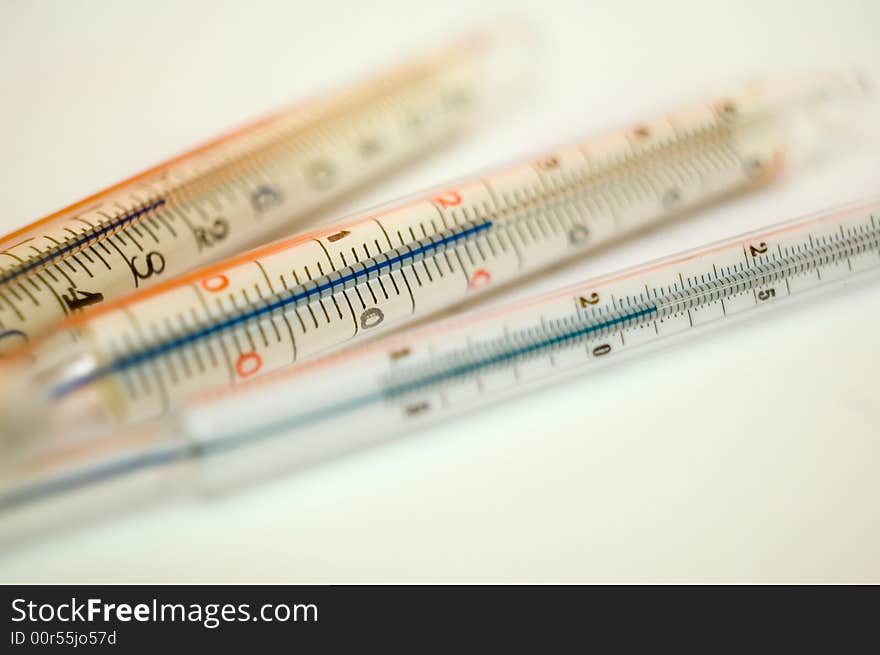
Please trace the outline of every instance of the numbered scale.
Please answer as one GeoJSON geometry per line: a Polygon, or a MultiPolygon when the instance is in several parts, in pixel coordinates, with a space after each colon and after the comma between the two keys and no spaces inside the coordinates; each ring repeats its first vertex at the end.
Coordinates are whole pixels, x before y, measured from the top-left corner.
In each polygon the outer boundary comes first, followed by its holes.
{"type": "Polygon", "coordinates": [[[4,410],[9,438],[35,434],[40,417],[63,416],[66,435],[95,422],[78,416],[100,414],[108,426],[127,424],[164,414],[184,395],[208,389],[228,387],[469,299],[489,289],[518,279],[713,198],[772,179],[779,170],[788,144],[783,118],[789,110],[841,92],[844,78],[815,77],[781,99],[766,87],[754,87],[530,160],[327,228],[246,253],[221,264],[146,291],[67,324],[67,328],[22,356],[37,360],[27,370],[5,376],[20,389],[3,394],[8,398],[25,396],[36,400],[32,409],[17,402],[4,410]]]}
{"type": "Polygon", "coordinates": [[[65,317],[265,241],[325,203],[446,140],[467,123],[491,87],[498,88],[503,71],[490,67],[511,43],[495,32],[478,34],[392,72],[339,93],[275,115],[158,166],[0,239],[0,353],[7,352],[45,333],[65,317]]]}
{"type": "Polygon", "coordinates": [[[150,429],[119,434],[109,443],[92,442],[36,459],[9,481],[5,495],[0,495],[0,507],[15,508],[37,499],[137,473],[170,490],[168,474],[198,473],[208,487],[229,488],[233,483],[306,463],[447,417],[586,372],[627,352],[632,354],[733,320],[789,299],[880,272],[880,199],[772,227],[503,308],[389,337],[233,388],[189,397],[174,413],[150,429]]]}

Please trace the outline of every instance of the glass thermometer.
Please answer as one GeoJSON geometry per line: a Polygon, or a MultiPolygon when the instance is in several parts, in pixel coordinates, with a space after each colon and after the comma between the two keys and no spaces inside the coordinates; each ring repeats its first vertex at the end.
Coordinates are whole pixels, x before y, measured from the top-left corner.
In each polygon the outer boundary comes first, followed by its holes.
{"type": "Polygon", "coordinates": [[[89,439],[100,422],[109,430],[168,412],[181,397],[203,390],[235,386],[268,372],[358,341],[469,299],[671,217],[685,209],[774,179],[790,150],[800,145],[789,128],[795,117],[859,93],[859,85],[849,76],[822,75],[741,89],[719,99],[693,105],[643,123],[550,151],[533,159],[448,186],[309,233],[262,247],[70,320],[57,334],[26,351],[6,375],[6,399],[27,397],[28,403],[10,402],[2,409],[7,440],[57,432],[55,421],[72,440],[81,426],[88,426],[89,439]]]}
{"type": "Polygon", "coordinates": [[[752,315],[753,320],[773,321],[771,309],[794,298],[810,298],[815,312],[836,287],[859,280],[875,283],[880,269],[880,200],[874,200],[769,227],[498,309],[394,335],[232,388],[190,396],[163,420],[117,435],[114,439],[31,453],[6,479],[5,491],[0,492],[0,509],[23,510],[38,500],[67,496],[76,491],[100,495],[105,482],[128,479],[150,493],[168,493],[197,479],[199,488],[219,491],[403,433],[412,433],[433,422],[581,375],[603,365],[752,315]]]}
{"type": "Polygon", "coordinates": [[[512,76],[504,64],[523,43],[511,28],[479,32],[363,83],[270,116],[159,165],[0,239],[0,353],[8,352],[52,329],[60,320],[102,306],[106,302],[264,242],[286,232],[319,207],[453,137],[512,76]]]}

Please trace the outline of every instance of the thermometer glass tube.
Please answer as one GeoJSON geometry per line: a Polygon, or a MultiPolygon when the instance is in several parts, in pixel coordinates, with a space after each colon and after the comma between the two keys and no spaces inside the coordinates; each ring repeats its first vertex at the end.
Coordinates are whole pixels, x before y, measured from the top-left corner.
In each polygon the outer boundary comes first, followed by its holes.
{"type": "Polygon", "coordinates": [[[63,318],[102,306],[106,302],[284,234],[324,204],[444,142],[462,129],[508,80],[505,65],[527,41],[516,36],[513,27],[477,33],[387,73],[341,91],[266,118],[159,165],[0,239],[0,353],[8,352],[46,333],[63,318]]]}
{"type": "Polygon", "coordinates": [[[151,289],[72,320],[54,336],[26,351],[6,376],[6,398],[28,398],[28,403],[7,403],[3,410],[7,443],[37,434],[65,432],[73,440],[82,425],[93,439],[100,423],[108,430],[164,414],[182,397],[199,391],[232,386],[446,308],[546,268],[710,200],[773,180],[793,143],[786,128],[793,113],[808,111],[856,92],[850,77],[821,75],[790,84],[747,87],[722,98],[690,106],[644,123],[557,149],[523,163],[478,176],[292,239],[281,241],[151,289]]]}
{"type": "Polygon", "coordinates": [[[770,308],[796,298],[811,298],[815,312],[836,286],[860,280],[876,284],[880,264],[880,200],[872,200],[774,226],[583,283],[520,303],[394,335],[225,390],[191,396],[163,420],[117,435],[113,440],[34,453],[7,477],[0,508],[24,512],[33,502],[76,492],[101,494],[102,484],[140,476],[153,492],[175,490],[177,481],[189,485],[195,475],[200,489],[220,490],[318,460],[450,417],[593,370],[600,366],[748,317],[767,320],[770,308]]]}

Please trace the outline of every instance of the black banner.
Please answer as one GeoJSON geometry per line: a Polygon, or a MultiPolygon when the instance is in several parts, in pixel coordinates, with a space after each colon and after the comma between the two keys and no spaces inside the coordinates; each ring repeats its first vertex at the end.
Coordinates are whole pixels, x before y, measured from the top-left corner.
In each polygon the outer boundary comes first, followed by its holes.
{"type": "Polygon", "coordinates": [[[101,586],[12,586],[2,587],[6,630],[2,652],[79,649],[108,652],[155,652],[160,649],[209,648],[307,648],[326,651],[338,646],[419,651],[440,646],[469,651],[478,643],[494,646],[532,644],[542,652],[594,646],[600,642],[622,645],[698,642],[707,647],[736,643],[753,648],[806,640],[813,646],[828,638],[837,651],[843,642],[874,631],[878,594],[877,587],[753,587],[405,586],[101,586]]]}

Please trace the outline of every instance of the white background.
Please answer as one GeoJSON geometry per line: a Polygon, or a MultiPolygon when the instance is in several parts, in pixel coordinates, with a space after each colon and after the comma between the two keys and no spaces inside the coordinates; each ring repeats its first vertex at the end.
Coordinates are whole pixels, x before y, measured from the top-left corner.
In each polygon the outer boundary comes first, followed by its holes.
{"type": "MultiPolygon", "coordinates": [[[[880,288],[863,284],[815,303],[782,309],[469,417],[216,501],[182,500],[0,552],[0,581],[117,581],[436,582],[880,581],[880,402],[878,396],[880,288]]],[[[0,4],[0,231],[9,231],[280,104],[332,88],[495,16],[520,15],[535,23],[544,35],[539,75],[526,95],[463,141],[358,196],[338,213],[382,201],[578,136],[627,123],[760,76],[817,68],[856,68],[880,82],[879,5],[872,2],[470,2],[466,0],[339,2],[31,2],[3,0],[0,4]]],[[[606,249],[552,281],[581,279],[880,191],[880,140],[842,147],[833,163],[792,172],[765,191],[724,203],[637,239],[606,249]]]]}

